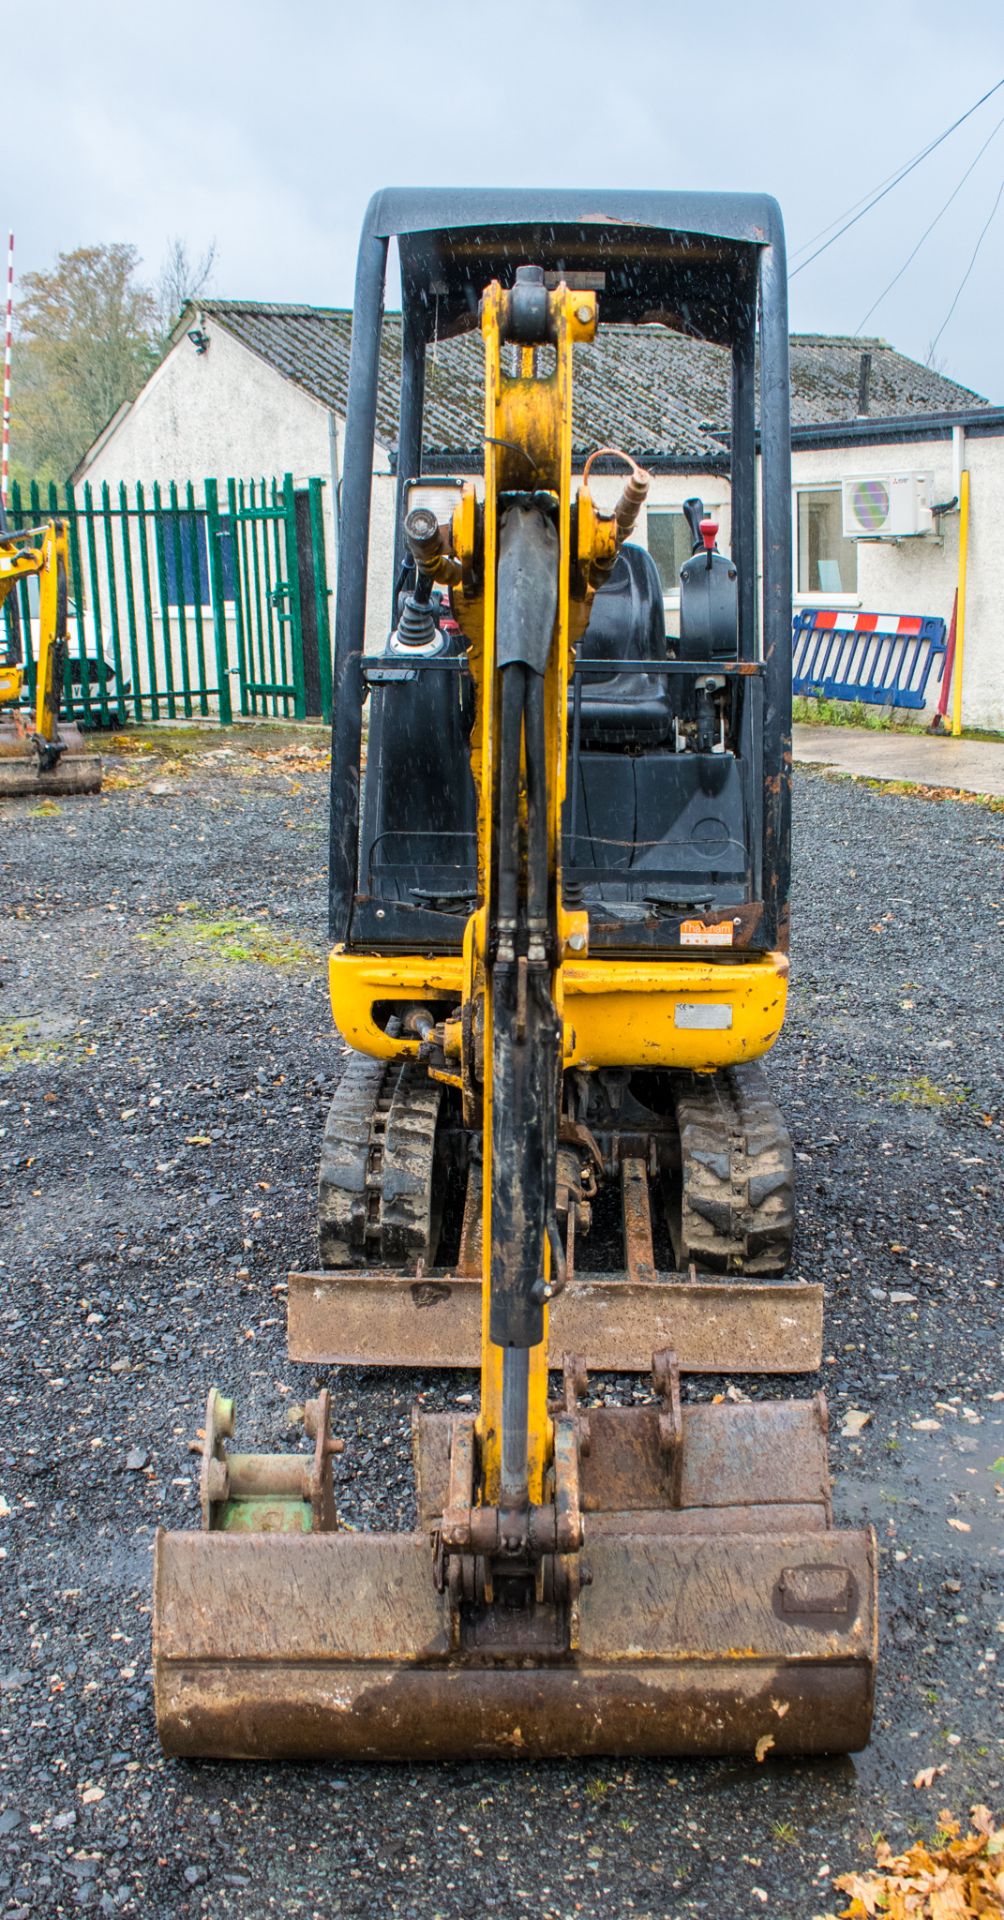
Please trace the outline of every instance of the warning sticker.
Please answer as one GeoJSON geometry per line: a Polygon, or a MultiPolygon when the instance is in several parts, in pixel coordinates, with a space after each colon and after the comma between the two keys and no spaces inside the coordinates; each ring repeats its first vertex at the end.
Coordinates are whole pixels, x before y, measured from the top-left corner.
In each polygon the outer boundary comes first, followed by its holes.
{"type": "Polygon", "coordinates": [[[732,920],[727,919],[718,923],[707,924],[697,920],[683,920],[680,926],[680,939],[682,945],[711,946],[732,946],[734,938],[734,926],[732,920]]]}

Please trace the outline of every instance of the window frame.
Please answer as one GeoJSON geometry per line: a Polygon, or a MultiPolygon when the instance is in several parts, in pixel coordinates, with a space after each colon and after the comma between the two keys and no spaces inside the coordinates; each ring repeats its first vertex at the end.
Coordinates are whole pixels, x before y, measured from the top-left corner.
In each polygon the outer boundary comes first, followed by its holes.
{"type": "MultiPolygon", "coordinates": [[[[162,545],[167,596],[161,611],[163,617],[181,611],[195,615],[196,607],[211,614],[213,605],[213,580],[209,557],[209,529],[207,507],[198,505],[191,509],[186,506],[178,509],[183,580],[179,583],[175,577],[175,559],[172,524],[175,509],[161,506],[158,537],[162,545]],[[181,599],[180,593],[189,582],[185,579],[187,563],[191,566],[190,584],[198,587],[200,597],[181,599]],[[186,540],[191,542],[186,552],[186,540]]],[[[218,515],[223,581],[223,608],[233,608],[237,597],[238,565],[233,523],[230,514],[218,515]],[[224,557],[226,546],[230,552],[224,557]]]]}
{"type": "MultiPolygon", "coordinates": [[[[652,553],[649,541],[649,524],[652,517],[669,516],[674,515],[686,524],[682,503],[658,501],[647,503],[645,513],[645,547],[658,568],[658,563],[652,553]]],[[[679,584],[672,588],[663,587],[663,602],[666,609],[678,610],[680,601],[679,584]]],[[[707,516],[718,520],[720,524],[725,503],[721,501],[706,501],[704,503],[707,516]]]]}
{"type": "MultiPolygon", "coordinates": [[[[803,493],[835,493],[841,497],[841,479],[811,480],[792,481],[792,603],[798,607],[847,609],[860,608],[863,603],[859,583],[852,592],[830,592],[808,589],[803,591],[799,587],[799,496],[803,493]]],[[[852,542],[856,550],[859,543],[852,542]]]]}

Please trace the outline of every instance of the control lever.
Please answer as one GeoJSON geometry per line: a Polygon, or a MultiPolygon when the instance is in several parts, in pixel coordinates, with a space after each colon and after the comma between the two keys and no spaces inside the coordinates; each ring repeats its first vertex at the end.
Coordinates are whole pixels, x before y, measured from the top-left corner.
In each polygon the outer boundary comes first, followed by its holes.
{"type": "Polygon", "coordinates": [[[683,512],[689,527],[692,543],[692,555],[704,551],[704,543],[701,531],[701,524],[704,519],[704,503],[699,497],[693,496],[683,502],[683,512]]]}

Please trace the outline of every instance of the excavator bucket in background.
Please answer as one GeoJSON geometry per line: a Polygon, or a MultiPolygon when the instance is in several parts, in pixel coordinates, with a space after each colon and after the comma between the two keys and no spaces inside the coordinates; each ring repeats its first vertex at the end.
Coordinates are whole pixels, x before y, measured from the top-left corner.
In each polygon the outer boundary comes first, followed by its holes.
{"type": "Polygon", "coordinates": [[[348,1760],[850,1751],[869,1739],[876,1663],[876,1548],[872,1532],[833,1525],[823,1399],[683,1401],[680,1368],[818,1364],[819,1292],[784,1281],[791,1236],[791,1146],[753,1066],[781,1030],[787,981],[790,743],[790,449],[783,233],[774,202],[747,196],[472,192],[380,194],[367,214],[356,290],[342,502],[331,796],[331,996],[338,1027],[357,1052],[329,1127],[321,1189],[322,1241],[336,1267],[296,1282],[290,1313],[294,1356],[379,1359],[481,1365],[477,1415],[414,1415],[417,1522],[410,1532],[361,1533],[338,1525],[327,1392],[306,1408],[312,1451],[278,1458],[232,1453],[233,1405],[211,1393],[202,1440],[201,1533],[159,1532],[155,1549],[153,1645],[157,1728],[170,1755],[348,1760]],[[670,647],[647,556],[629,543],[649,482],[634,460],[611,510],[573,469],[572,362],[593,343],[598,317],[680,327],[733,348],[731,558],[692,501],[694,553],[681,570],[679,637],[670,647]],[[387,241],[401,249],[404,354],[399,442],[401,574],[386,652],[363,659],[372,444],[387,241]],[[424,343],[471,327],[484,338],[484,482],[442,489],[421,480],[424,343]],[[579,1256],[593,1200],[619,1193],[624,1271],[587,1272],[579,1256]],[[588,1365],[651,1369],[647,1400],[590,1406],[588,1365]],[[362,694],[371,706],[361,812],[362,694]],[[754,403],[759,355],[759,468],[754,403]]]}
{"type": "Polygon", "coordinates": [[[0,796],[94,794],[102,787],[101,759],[86,749],[80,728],[59,718],[66,646],[68,560],[66,527],[61,522],[13,533],[0,507],[0,637],[7,634],[0,657],[0,796]],[[39,579],[39,631],[33,703],[28,709],[21,704],[25,681],[24,651],[17,583],[33,576],[39,579]]]}

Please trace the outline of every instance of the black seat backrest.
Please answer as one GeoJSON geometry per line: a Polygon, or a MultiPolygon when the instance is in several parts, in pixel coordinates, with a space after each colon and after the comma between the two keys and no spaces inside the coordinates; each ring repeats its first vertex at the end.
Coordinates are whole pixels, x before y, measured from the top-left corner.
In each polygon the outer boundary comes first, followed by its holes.
{"type": "MultiPolygon", "coordinates": [[[[588,624],[577,649],[579,659],[615,659],[631,662],[666,659],[666,634],[662,585],[656,565],[647,551],[631,543],[623,545],[607,580],[594,597],[588,624]]],[[[585,683],[584,692],[602,683],[595,680],[585,683]]]]}
{"type": "Polygon", "coordinates": [[[672,717],[666,675],[644,672],[645,663],[668,658],[662,585],[656,566],[646,550],[628,543],[620,551],[607,581],[595,594],[587,627],[577,647],[577,661],[616,660],[624,667],[602,677],[582,676],[580,734],[582,747],[622,747],[630,749],[661,743],[669,734],[672,717]]]}

